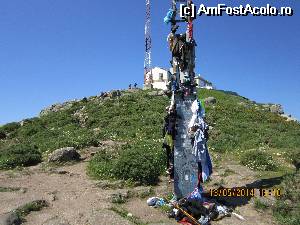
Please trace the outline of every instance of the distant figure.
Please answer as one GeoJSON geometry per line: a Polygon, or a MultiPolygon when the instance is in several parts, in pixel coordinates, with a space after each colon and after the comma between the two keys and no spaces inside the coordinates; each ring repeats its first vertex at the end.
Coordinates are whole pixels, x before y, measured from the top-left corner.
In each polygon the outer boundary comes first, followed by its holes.
{"type": "Polygon", "coordinates": [[[132,85],[130,83],[129,85],[129,89],[132,89],[132,85]]]}
{"type": "Polygon", "coordinates": [[[135,89],[137,89],[137,83],[135,83],[134,86],[135,89]]]}

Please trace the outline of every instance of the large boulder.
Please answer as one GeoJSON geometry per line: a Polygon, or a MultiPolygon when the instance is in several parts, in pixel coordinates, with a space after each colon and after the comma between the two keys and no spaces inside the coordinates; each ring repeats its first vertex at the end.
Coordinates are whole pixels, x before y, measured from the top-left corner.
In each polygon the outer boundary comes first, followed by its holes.
{"type": "MultiPolygon", "coordinates": [[[[297,122],[298,120],[297,119],[292,117],[291,115],[282,114],[279,116],[281,116],[287,120],[288,121],[293,121],[297,122]]],[[[1,138],[0,137],[0,139],[1,139],[1,138]]]]}
{"type": "Polygon", "coordinates": [[[270,106],[270,111],[273,113],[278,114],[282,115],[280,114],[284,114],[284,112],[283,107],[279,104],[275,104],[270,106]]]}
{"type": "Polygon", "coordinates": [[[110,94],[111,98],[120,97],[121,95],[121,91],[119,90],[114,90],[110,92],[110,94]]]}
{"type": "Polygon", "coordinates": [[[204,99],[205,104],[210,105],[211,104],[215,104],[217,102],[215,97],[208,97],[204,99]]]}
{"type": "Polygon", "coordinates": [[[70,161],[79,160],[81,156],[80,155],[75,149],[74,147],[67,147],[59,149],[58,149],[51,153],[48,158],[48,162],[65,162],[70,161]]]}
{"type": "Polygon", "coordinates": [[[16,212],[11,212],[1,215],[0,216],[0,224],[3,225],[20,225],[22,223],[21,219],[17,214],[16,212]]]}
{"type": "Polygon", "coordinates": [[[165,92],[162,90],[154,90],[152,91],[147,93],[148,96],[161,96],[165,95],[165,92]]]}
{"type": "Polygon", "coordinates": [[[74,104],[75,103],[82,101],[78,99],[73,99],[75,100],[67,101],[68,102],[54,104],[44,109],[40,112],[39,116],[44,116],[49,114],[50,113],[54,113],[65,110],[70,109],[74,104]]]}

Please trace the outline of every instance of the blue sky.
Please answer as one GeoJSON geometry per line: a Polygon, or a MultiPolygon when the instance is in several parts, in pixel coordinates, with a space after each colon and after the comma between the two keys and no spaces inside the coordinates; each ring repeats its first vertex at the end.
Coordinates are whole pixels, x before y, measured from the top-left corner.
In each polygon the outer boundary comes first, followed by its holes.
{"type": "MultiPolygon", "coordinates": [[[[106,90],[127,88],[128,84],[136,82],[141,86],[143,79],[145,2],[141,0],[120,1],[78,0],[0,0],[0,124],[36,116],[42,108],[57,102],[94,95],[106,90]]],[[[209,6],[214,6],[219,3],[235,6],[248,3],[258,7],[268,3],[275,6],[292,6],[296,15],[289,17],[231,17],[227,16],[217,17],[198,17],[195,23],[195,37],[198,45],[196,70],[220,89],[235,91],[244,96],[259,102],[282,103],[286,112],[300,119],[300,34],[299,1],[250,0],[218,1],[202,1],[209,6]]],[[[162,22],[170,4],[170,0],[152,0],[152,10],[153,66],[169,67],[170,54],[168,50],[166,39],[170,28],[162,22]]],[[[201,1],[195,0],[195,4],[199,5],[201,1]]]]}

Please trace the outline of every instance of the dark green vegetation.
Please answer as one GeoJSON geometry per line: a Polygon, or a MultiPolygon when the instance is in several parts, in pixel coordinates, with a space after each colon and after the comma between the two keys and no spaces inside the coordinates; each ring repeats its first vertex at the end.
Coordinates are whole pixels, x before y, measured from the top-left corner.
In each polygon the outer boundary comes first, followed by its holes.
{"type": "MultiPolygon", "coordinates": [[[[0,143],[0,164],[2,168],[7,168],[22,165],[26,166],[40,161],[36,148],[42,153],[49,152],[61,147],[72,146],[78,149],[91,146],[97,146],[101,140],[112,140],[128,143],[112,151],[99,153],[91,162],[89,168],[89,174],[99,178],[117,178],[137,180],[143,183],[155,183],[158,174],[162,171],[164,154],[161,149],[161,129],[165,108],[169,102],[167,97],[157,96],[148,96],[146,91],[139,91],[134,93],[122,92],[123,96],[104,100],[97,97],[85,98],[79,102],[74,102],[64,109],[57,112],[50,113],[39,118],[25,119],[23,127],[18,123],[10,123],[0,127],[1,138],[0,143]],[[9,156],[7,149],[13,144],[13,149],[22,144],[23,145],[36,147],[29,151],[27,155],[33,155],[33,159],[23,159],[19,157],[18,151],[23,152],[20,148],[9,156]],[[6,161],[10,157],[11,163],[6,161]]],[[[287,122],[284,118],[267,111],[264,107],[234,93],[221,91],[207,90],[200,90],[199,95],[202,99],[213,95],[217,100],[216,104],[206,106],[208,124],[214,127],[210,131],[210,138],[209,145],[211,150],[218,152],[240,153],[241,149],[246,152],[241,155],[242,164],[247,165],[254,160],[255,164],[254,169],[269,170],[277,162],[268,153],[268,149],[278,149],[288,159],[293,159],[295,166],[299,164],[300,134],[300,125],[295,122],[287,122]],[[250,149],[257,149],[261,147],[265,148],[267,152],[256,154],[256,150],[248,151],[250,149]]]]}
{"type": "Polygon", "coordinates": [[[208,123],[215,128],[211,131],[211,139],[209,144],[215,151],[222,152],[234,152],[238,150],[256,149],[259,147],[266,147],[286,150],[300,148],[300,127],[299,123],[293,122],[288,122],[283,118],[266,110],[261,104],[257,104],[240,96],[232,95],[219,91],[200,90],[200,98],[212,96],[217,99],[217,103],[214,105],[206,107],[208,123]]]}
{"type": "MultiPolygon", "coordinates": [[[[168,97],[148,96],[146,91],[139,91],[135,93],[126,93],[122,96],[104,100],[97,98],[86,99],[79,102],[74,102],[71,107],[64,110],[28,120],[22,127],[16,123],[8,124],[0,128],[9,138],[0,141],[0,147],[1,151],[11,144],[28,143],[37,147],[41,153],[50,152],[58,148],[69,146],[79,149],[91,146],[97,146],[101,140],[110,140],[128,143],[108,153],[104,151],[96,155],[89,165],[88,170],[90,175],[100,178],[108,178],[129,179],[143,183],[155,183],[164,168],[164,155],[161,149],[161,128],[166,106],[168,103],[168,97]],[[87,119],[83,122],[77,116],[78,112],[87,119]]],[[[16,166],[16,162],[14,162],[11,167],[16,166]]],[[[16,157],[16,161],[20,160],[16,157]]]]}
{"type": "Polygon", "coordinates": [[[29,166],[38,164],[42,159],[42,155],[36,148],[29,145],[20,144],[18,145],[14,144],[14,145],[7,146],[0,150],[0,169],[5,169],[14,168],[18,166],[29,166]]]}
{"type": "Polygon", "coordinates": [[[0,192],[8,192],[19,191],[20,189],[21,188],[7,187],[0,187],[0,192]]]}
{"type": "MultiPolygon", "coordinates": [[[[164,162],[165,156],[161,148],[161,144],[154,139],[152,140],[145,140],[145,142],[138,141],[133,143],[124,145],[121,149],[113,153],[105,151],[102,151],[95,155],[91,161],[88,167],[88,171],[91,176],[98,178],[115,178],[136,181],[142,184],[155,184],[158,180],[158,178],[164,168],[164,162]]],[[[158,134],[157,134],[159,139],[159,132],[158,134]]]]}
{"type": "Polygon", "coordinates": [[[300,223],[300,172],[299,170],[295,172],[284,176],[283,181],[280,186],[282,188],[283,192],[283,196],[277,201],[275,206],[273,209],[273,213],[275,217],[281,224],[292,225],[299,225],[300,223]]]}
{"type": "Polygon", "coordinates": [[[48,206],[48,203],[46,201],[42,200],[38,200],[26,204],[20,207],[15,210],[17,216],[21,221],[25,221],[25,216],[26,216],[32,212],[35,211],[39,211],[43,208],[48,206]]]}

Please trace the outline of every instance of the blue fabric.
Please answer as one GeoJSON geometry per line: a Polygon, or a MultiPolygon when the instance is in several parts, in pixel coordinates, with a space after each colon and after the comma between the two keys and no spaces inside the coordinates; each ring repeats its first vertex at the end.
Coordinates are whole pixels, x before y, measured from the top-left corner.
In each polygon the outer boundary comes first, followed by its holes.
{"type": "Polygon", "coordinates": [[[188,196],[188,199],[193,199],[199,201],[203,200],[202,199],[203,188],[201,186],[199,190],[197,186],[192,193],[188,196]]]}
{"type": "Polygon", "coordinates": [[[211,158],[209,154],[207,145],[206,140],[204,136],[204,129],[205,131],[207,125],[203,119],[199,115],[198,117],[198,125],[200,125],[199,129],[196,131],[193,149],[193,154],[195,155],[197,162],[201,162],[202,170],[202,177],[204,183],[212,173],[212,165],[211,158]]]}
{"type": "Polygon", "coordinates": [[[172,19],[174,13],[173,9],[169,9],[169,10],[165,18],[164,19],[164,23],[168,24],[172,19]]]}
{"type": "Polygon", "coordinates": [[[158,206],[156,207],[161,206],[162,206],[166,204],[164,200],[161,198],[156,202],[155,206],[158,206]]]}
{"type": "Polygon", "coordinates": [[[172,86],[171,90],[174,91],[176,91],[178,89],[177,86],[178,88],[177,81],[175,80],[172,81],[172,86]]]}

